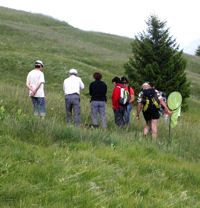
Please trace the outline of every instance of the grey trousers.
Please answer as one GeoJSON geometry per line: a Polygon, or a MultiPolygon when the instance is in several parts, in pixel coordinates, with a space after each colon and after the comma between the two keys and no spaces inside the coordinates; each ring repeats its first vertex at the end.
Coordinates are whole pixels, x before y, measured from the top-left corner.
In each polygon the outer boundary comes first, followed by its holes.
{"type": "Polygon", "coordinates": [[[66,115],[67,122],[72,122],[72,110],[74,115],[73,118],[74,116],[74,122],[76,125],[80,125],[81,121],[80,114],[80,98],[78,94],[68,94],[70,95],[66,95],[65,98],[66,115]]]}
{"type": "Polygon", "coordinates": [[[99,113],[103,129],[104,128],[108,127],[107,126],[106,122],[105,107],[105,101],[91,101],[91,115],[93,123],[93,125],[96,125],[97,127],[98,123],[98,113],[99,113]]]}

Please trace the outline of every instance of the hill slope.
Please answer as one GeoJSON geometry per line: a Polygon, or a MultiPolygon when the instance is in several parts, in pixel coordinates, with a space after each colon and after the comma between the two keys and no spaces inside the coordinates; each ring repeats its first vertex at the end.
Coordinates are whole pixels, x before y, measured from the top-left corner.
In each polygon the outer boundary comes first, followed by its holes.
{"type": "Polygon", "coordinates": [[[142,137],[142,129],[144,122],[138,124],[135,120],[135,109],[133,110],[132,125],[124,131],[117,129],[114,124],[110,98],[112,90],[111,78],[117,75],[121,76],[124,72],[123,65],[131,54],[130,39],[100,33],[86,32],[76,29],[67,24],[45,16],[32,14],[0,7],[0,123],[0,207],[91,207],[154,207],[162,208],[171,207],[200,207],[199,187],[200,179],[199,153],[200,141],[199,116],[200,58],[192,56],[185,56],[188,61],[187,72],[192,84],[192,97],[187,101],[191,104],[189,112],[183,114],[178,126],[172,132],[171,141],[168,137],[168,125],[160,118],[159,137],[157,141],[142,137]],[[65,124],[64,118],[65,114],[62,84],[67,72],[71,67],[77,68],[86,86],[81,96],[82,119],[83,124],[80,128],[65,124]],[[107,109],[106,110],[108,129],[104,131],[100,129],[89,129],[84,126],[90,122],[88,86],[92,80],[92,74],[96,71],[101,71],[109,89],[107,109]],[[45,122],[32,117],[32,108],[25,85],[26,74],[33,68],[33,62],[40,58],[45,64],[44,70],[46,81],[45,87],[47,98],[47,116],[45,122]]]}

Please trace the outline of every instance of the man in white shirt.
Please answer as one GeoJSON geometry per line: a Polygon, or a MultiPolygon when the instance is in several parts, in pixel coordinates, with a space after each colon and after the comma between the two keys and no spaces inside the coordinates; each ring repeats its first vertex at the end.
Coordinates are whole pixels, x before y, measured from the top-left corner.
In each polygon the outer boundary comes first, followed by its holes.
{"type": "Polygon", "coordinates": [[[80,77],[77,77],[77,73],[78,73],[76,69],[70,69],[69,72],[70,76],[66,79],[64,81],[63,85],[63,89],[65,96],[65,101],[66,111],[67,117],[66,115],[67,121],[67,122],[71,122],[72,120],[72,111],[73,109],[74,117],[74,122],[76,125],[80,125],[81,121],[80,116],[80,90],[83,89],[84,89],[84,84],[81,79],[80,77]]]}
{"type": "Polygon", "coordinates": [[[43,72],[41,72],[43,65],[42,61],[38,60],[35,63],[35,69],[34,69],[28,73],[27,79],[26,82],[26,86],[28,87],[29,91],[29,95],[31,98],[33,105],[34,110],[34,114],[35,116],[39,116],[40,115],[43,120],[46,114],[45,107],[45,102],[44,85],[45,81],[43,72]]]}

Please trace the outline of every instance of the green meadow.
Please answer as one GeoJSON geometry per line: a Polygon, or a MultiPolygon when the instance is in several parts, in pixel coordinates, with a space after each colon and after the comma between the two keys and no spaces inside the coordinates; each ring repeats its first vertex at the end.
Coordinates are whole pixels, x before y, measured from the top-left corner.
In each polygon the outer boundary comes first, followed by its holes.
{"type": "Polygon", "coordinates": [[[188,112],[183,112],[176,128],[172,129],[170,139],[168,135],[168,123],[163,119],[159,119],[159,126],[158,139],[153,141],[151,137],[144,138],[142,133],[145,120],[136,123],[136,100],[131,117],[131,126],[122,131],[115,126],[111,102],[111,96],[113,88],[111,81],[114,76],[124,76],[123,66],[131,55],[131,48],[130,43],[134,40],[107,34],[82,31],[67,24],[46,16],[19,11],[0,7],[0,160],[0,207],[5,208],[11,207],[28,208],[36,207],[41,208],[119,208],[200,208],[200,127],[200,58],[185,54],[187,61],[187,76],[191,83],[191,97],[187,100],[189,107],[188,112]],[[66,123],[65,116],[64,96],[62,86],[70,68],[76,68],[85,85],[85,89],[81,93],[81,115],[82,123],[79,128],[66,123]],[[108,128],[106,130],[87,128],[91,124],[90,111],[90,97],[88,91],[89,84],[93,79],[92,74],[97,71],[101,72],[104,80],[108,86],[106,112],[108,128]],[[44,64],[46,103],[47,116],[44,121],[34,117],[32,106],[25,83],[28,72],[33,69],[36,59],[42,60],[44,64]]]}

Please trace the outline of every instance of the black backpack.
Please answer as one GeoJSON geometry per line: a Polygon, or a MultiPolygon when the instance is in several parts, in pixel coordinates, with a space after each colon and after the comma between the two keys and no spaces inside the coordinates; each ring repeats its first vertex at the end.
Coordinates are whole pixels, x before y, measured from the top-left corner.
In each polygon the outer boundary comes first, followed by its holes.
{"type": "Polygon", "coordinates": [[[160,103],[156,93],[155,89],[151,88],[150,89],[146,89],[142,91],[143,93],[142,104],[143,102],[143,109],[144,113],[145,111],[149,112],[159,110],[160,107],[159,104],[160,103]]]}

